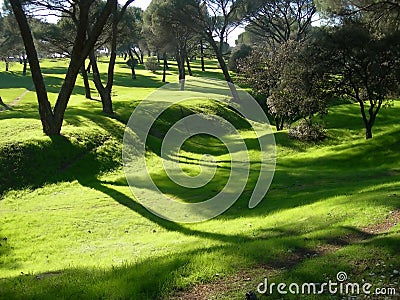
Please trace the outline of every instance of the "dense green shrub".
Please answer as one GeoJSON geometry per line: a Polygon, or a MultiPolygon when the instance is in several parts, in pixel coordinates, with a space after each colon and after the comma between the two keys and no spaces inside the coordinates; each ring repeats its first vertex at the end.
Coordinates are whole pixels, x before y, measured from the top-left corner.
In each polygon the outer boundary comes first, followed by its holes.
{"type": "Polygon", "coordinates": [[[249,56],[252,50],[253,49],[249,46],[244,44],[242,44],[239,49],[235,50],[234,51],[231,56],[229,60],[228,65],[229,70],[230,70],[236,73],[238,72],[238,63],[240,59],[243,59],[249,56]]]}
{"type": "Polygon", "coordinates": [[[158,70],[160,69],[160,65],[157,58],[155,57],[149,57],[146,61],[144,65],[145,65],[146,70],[150,70],[151,71],[154,73],[158,70]]]}
{"type": "Polygon", "coordinates": [[[289,130],[289,136],[290,138],[302,141],[313,142],[320,141],[326,138],[326,130],[320,124],[308,122],[304,120],[303,120],[293,127],[292,126],[289,130]]]}

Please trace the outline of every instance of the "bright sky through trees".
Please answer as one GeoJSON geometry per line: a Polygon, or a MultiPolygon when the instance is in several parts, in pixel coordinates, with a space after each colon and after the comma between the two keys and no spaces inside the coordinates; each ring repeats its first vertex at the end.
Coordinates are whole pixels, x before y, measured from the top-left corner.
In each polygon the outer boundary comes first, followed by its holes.
{"type": "MultiPolygon", "coordinates": [[[[235,46],[235,40],[239,37],[237,36],[243,32],[244,32],[244,28],[238,27],[229,35],[228,40],[228,41],[231,46],[235,46]]],[[[151,1],[147,0],[135,0],[132,4],[132,6],[134,6],[142,8],[144,10],[148,7],[151,1]]],[[[3,6],[4,0],[0,0],[0,7],[2,7],[3,6]]]]}

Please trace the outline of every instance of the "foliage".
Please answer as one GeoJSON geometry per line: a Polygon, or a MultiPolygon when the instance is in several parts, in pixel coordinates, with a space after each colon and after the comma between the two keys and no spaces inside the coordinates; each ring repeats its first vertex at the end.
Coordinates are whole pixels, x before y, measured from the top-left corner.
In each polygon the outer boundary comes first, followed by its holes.
{"type": "Polygon", "coordinates": [[[145,65],[146,70],[149,70],[153,72],[154,73],[158,70],[160,69],[160,65],[158,61],[157,57],[148,57],[146,61],[144,65],[145,65]]]}
{"type": "Polygon", "coordinates": [[[316,13],[316,8],[313,0],[303,0],[299,1],[287,0],[259,0],[255,1],[244,1],[244,12],[245,20],[249,22],[251,26],[248,26],[246,29],[259,36],[264,40],[271,45],[281,44],[293,39],[298,41],[303,39],[308,33],[311,27],[313,18],[316,13]]]}
{"type": "Polygon", "coordinates": [[[304,118],[310,121],[316,113],[323,115],[327,113],[327,96],[324,89],[324,78],[320,72],[311,61],[314,60],[308,44],[303,42],[289,41],[280,45],[276,51],[272,52],[269,47],[265,48],[260,48],[255,51],[246,59],[240,63],[240,77],[243,82],[251,87],[253,91],[267,97],[267,105],[270,112],[274,117],[277,130],[282,130],[285,124],[290,124],[300,118],[304,118]]]}
{"type": "Polygon", "coordinates": [[[323,126],[317,123],[311,122],[309,122],[305,120],[301,120],[299,123],[294,126],[290,128],[288,134],[290,138],[302,141],[309,142],[316,142],[321,141],[326,138],[326,131],[323,127],[323,126]]]}
{"type": "Polygon", "coordinates": [[[139,63],[137,59],[133,58],[134,59],[129,58],[126,62],[126,64],[130,67],[136,67],[138,64],[139,63]]]}
{"type": "Polygon", "coordinates": [[[5,16],[0,16],[0,59],[6,60],[10,57],[14,57],[18,58],[24,54],[24,48],[20,33],[18,30],[18,25],[13,14],[9,14],[5,16]]]}
{"type": "Polygon", "coordinates": [[[249,46],[245,44],[241,44],[239,49],[234,50],[229,60],[228,66],[230,70],[237,73],[238,71],[238,61],[247,57],[250,55],[252,48],[249,46]]]}
{"type": "Polygon", "coordinates": [[[361,22],[370,27],[370,29],[375,31],[389,33],[394,30],[400,30],[400,5],[399,1],[371,0],[315,0],[321,15],[325,15],[325,18],[338,20],[338,18],[344,21],[347,19],[352,19],[361,22]]]}
{"type": "Polygon", "coordinates": [[[374,124],[378,113],[388,98],[398,93],[399,89],[398,81],[400,72],[400,63],[398,58],[400,57],[400,31],[382,36],[378,36],[370,32],[366,27],[361,24],[350,22],[332,31],[327,33],[325,37],[319,41],[320,45],[319,50],[321,64],[325,65],[326,72],[330,74],[331,80],[327,82],[338,96],[351,96],[360,106],[362,117],[365,127],[367,139],[372,138],[372,128],[374,124]]]}

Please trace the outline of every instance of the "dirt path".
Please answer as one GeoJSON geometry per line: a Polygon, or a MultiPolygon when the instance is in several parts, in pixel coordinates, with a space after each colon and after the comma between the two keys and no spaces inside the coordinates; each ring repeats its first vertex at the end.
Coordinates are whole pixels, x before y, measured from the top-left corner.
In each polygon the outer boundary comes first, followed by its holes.
{"type": "Polygon", "coordinates": [[[0,112],[2,112],[8,110],[20,102],[25,95],[30,92],[34,89],[34,88],[33,84],[29,89],[27,89],[19,96],[10,103],[9,104],[5,104],[5,106],[1,106],[0,108],[0,112]]]}

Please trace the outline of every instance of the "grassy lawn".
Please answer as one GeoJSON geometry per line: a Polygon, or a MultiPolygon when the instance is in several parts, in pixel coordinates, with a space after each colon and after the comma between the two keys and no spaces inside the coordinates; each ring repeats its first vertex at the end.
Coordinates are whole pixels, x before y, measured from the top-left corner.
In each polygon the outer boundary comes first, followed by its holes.
{"type": "MultiPolygon", "coordinates": [[[[276,133],[277,165],[273,182],[264,200],[254,209],[247,209],[252,185],[257,178],[257,165],[252,169],[248,186],[233,207],[220,216],[207,222],[192,224],[178,224],[155,217],[134,199],[127,184],[121,163],[122,140],[126,122],[137,104],[162,85],[161,74],[153,74],[139,67],[136,81],[130,80],[130,69],[118,60],[114,92],[115,119],[103,116],[100,101],[83,99],[83,81],[79,78],[66,113],[62,137],[50,138],[42,134],[34,92],[29,92],[15,107],[0,114],[0,299],[245,299],[245,292],[256,289],[266,276],[270,282],[321,282],[335,278],[339,271],[347,272],[353,282],[369,281],[376,286],[395,287],[400,295],[396,270],[400,270],[400,225],[381,228],[382,224],[390,223],[400,208],[400,101],[395,101],[394,107],[381,110],[373,130],[374,138],[366,142],[358,105],[346,104],[332,107],[325,121],[329,137],[323,143],[310,145],[288,139],[286,131],[276,133]]],[[[162,171],[156,173],[165,191],[184,201],[203,201],[223,188],[227,173],[225,169],[204,189],[189,192],[171,185],[162,171]]],[[[185,156],[197,159],[202,154],[213,152],[220,161],[226,159],[226,149],[212,137],[196,136],[185,142],[185,156]]],[[[6,105],[32,85],[28,77],[22,77],[17,69],[10,73],[0,72],[0,93],[6,105]]],[[[55,98],[67,61],[44,61],[43,67],[52,102],[55,98]]],[[[245,136],[246,130],[243,119],[227,108],[210,101],[207,105],[207,112],[219,114],[234,123],[245,136]]],[[[159,162],[158,151],[161,138],[155,135],[148,138],[148,162],[154,166],[159,162]]],[[[195,75],[222,78],[214,61],[208,61],[208,73],[201,74],[199,64],[194,62],[195,75]]],[[[159,131],[176,121],[176,111],[172,110],[162,115],[157,126],[159,131]]],[[[178,110],[197,112],[204,111],[204,103],[194,100],[178,110]]],[[[183,158],[180,162],[186,172],[196,174],[198,166],[183,158]]],[[[172,64],[167,81],[176,81],[176,66],[172,64]]],[[[259,148],[253,143],[247,144],[256,159],[259,148]]],[[[108,65],[103,63],[100,68],[104,73],[108,65]]]]}

